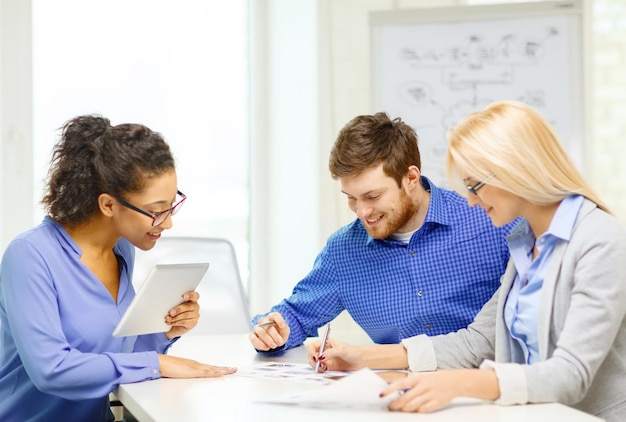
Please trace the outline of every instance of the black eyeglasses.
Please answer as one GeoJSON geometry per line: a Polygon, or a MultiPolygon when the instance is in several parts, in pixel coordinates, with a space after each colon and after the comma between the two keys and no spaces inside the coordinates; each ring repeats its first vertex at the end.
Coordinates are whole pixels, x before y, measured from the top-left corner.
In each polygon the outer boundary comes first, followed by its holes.
{"type": "Polygon", "coordinates": [[[120,198],[116,198],[122,205],[126,207],[149,217],[152,218],[152,227],[157,226],[164,222],[166,218],[170,215],[175,215],[179,210],[186,199],[186,195],[181,192],[182,191],[177,191],[177,196],[182,198],[177,202],[170,208],[166,210],[160,212],[154,213],[148,212],[137,207],[120,198]]]}
{"type": "MultiPolygon", "coordinates": [[[[467,190],[471,193],[476,196],[478,195],[477,192],[494,177],[493,173],[486,178],[482,181],[472,186],[466,185],[467,190]]],[[[468,179],[464,179],[464,183],[466,180],[468,179]]]]}

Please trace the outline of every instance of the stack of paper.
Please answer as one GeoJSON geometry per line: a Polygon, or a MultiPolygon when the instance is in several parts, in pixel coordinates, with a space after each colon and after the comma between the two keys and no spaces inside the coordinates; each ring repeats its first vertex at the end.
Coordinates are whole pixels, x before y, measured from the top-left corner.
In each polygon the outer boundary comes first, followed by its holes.
{"type": "Polygon", "coordinates": [[[370,369],[364,368],[349,375],[320,389],[310,390],[277,397],[262,402],[267,403],[296,405],[308,407],[369,409],[376,410],[387,409],[388,403],[398,396],[392,394],[384,398],[378,397],[382,390],[387,386],[387,382],[370,369]]]}

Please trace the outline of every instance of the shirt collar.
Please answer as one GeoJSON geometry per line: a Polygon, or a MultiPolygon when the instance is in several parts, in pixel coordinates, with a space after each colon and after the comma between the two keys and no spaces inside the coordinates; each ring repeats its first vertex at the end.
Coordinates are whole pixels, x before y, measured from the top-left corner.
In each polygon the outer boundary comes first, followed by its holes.
{"type": "MultiPolygon", "coordinates": [[[[580,195],[570,195],[562,200],[555,213],[548,229],[542,236],[549,235],[559,238],[563,240],[569,241],[580,209],[583,202],[584,197],[580,195]]],[[[532,233],[527,219],[522,219],[518,225],[513,229],[507,239],[510,244],[520,240],[518,239],[532,233]]]]}
{"type": "Polygon", "coordinates": [[[583,201],[583,196],[579,195],[571,195],[562,200],[551,222],[546,234],[550,234],[558,238],[568,241],[570,240],[574,225],[583,201]]]}
{"type": "MultiPolygon", "coordinates": [[[[70,250],[74,252],[77,257],[82,257],[82,250],[62,225],[48,215],[44,217],[43,223],[51,226],[56,233],[60,243],[66,250],[70,250]]],[[[116,255],[123,258],[123,254],[120,248],[120,241],[118,240],[114,246],[113,250],[116,255]]],[[[123,262],[128,266],[129,263],[123,262]]]]}
{"type": "Polygon", "coordinates": [[[445,211],[442,196],[442,190],[435,185],[431,180],[422,175],[421,180],[422,185],[425,190],[430,192],[430,200],[427,213],[424,220],[424,223],[433,223],[445,225],[450,225],[449,217],[445,211]]]}
{"type": "Polygon", "coordinates": [[[60,243],[65,249],[71,250],[78,256],[82,256],[82,250],[65,229],[62,225],[53,219],[49,215],[45,215],[43,223],[51,226],[56,233],[60,243]]]}

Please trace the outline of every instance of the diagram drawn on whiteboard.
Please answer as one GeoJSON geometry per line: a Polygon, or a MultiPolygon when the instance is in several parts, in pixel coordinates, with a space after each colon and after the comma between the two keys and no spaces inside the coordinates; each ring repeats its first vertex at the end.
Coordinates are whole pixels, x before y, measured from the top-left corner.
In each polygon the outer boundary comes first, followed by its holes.
{"type": "Polygon", "coordinates": [[[572,87],[580,84],[580,74],[571,68],[578,58],[572,56],[572,20],[564,16],[551,16],[514,19],[489,19],[470,21],[388,25],[375,28],[376,40],[372,60],[373,78],[373,105],[376,111],[386,111],[392,118],[400,117],[414,128],[418,134],[422,159],[422,173],[439,185],[447,186],[444,163],[447,146],[446,132],[468,114],[498,100],[518,100],[531,105],[548,118],[566,144],[573,142],[580,133],[577,111],[579,96],[572,87]]]}

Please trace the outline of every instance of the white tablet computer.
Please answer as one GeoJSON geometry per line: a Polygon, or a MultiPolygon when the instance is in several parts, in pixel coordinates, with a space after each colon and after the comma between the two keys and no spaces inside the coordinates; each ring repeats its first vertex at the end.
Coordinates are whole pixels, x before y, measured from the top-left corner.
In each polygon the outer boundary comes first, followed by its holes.
{"type": "Polygon", "coordinates": [[[160,264],[153,267],[144,281],[141,285],[129,307],[111,335],[119,337],[155,333],[169,331],[170,327],[163,321],[169,310],[183,302],[182,295],[187,292],[195,290],[209,267],[209,263],[193,263],[189,264],[160,264]]]}

